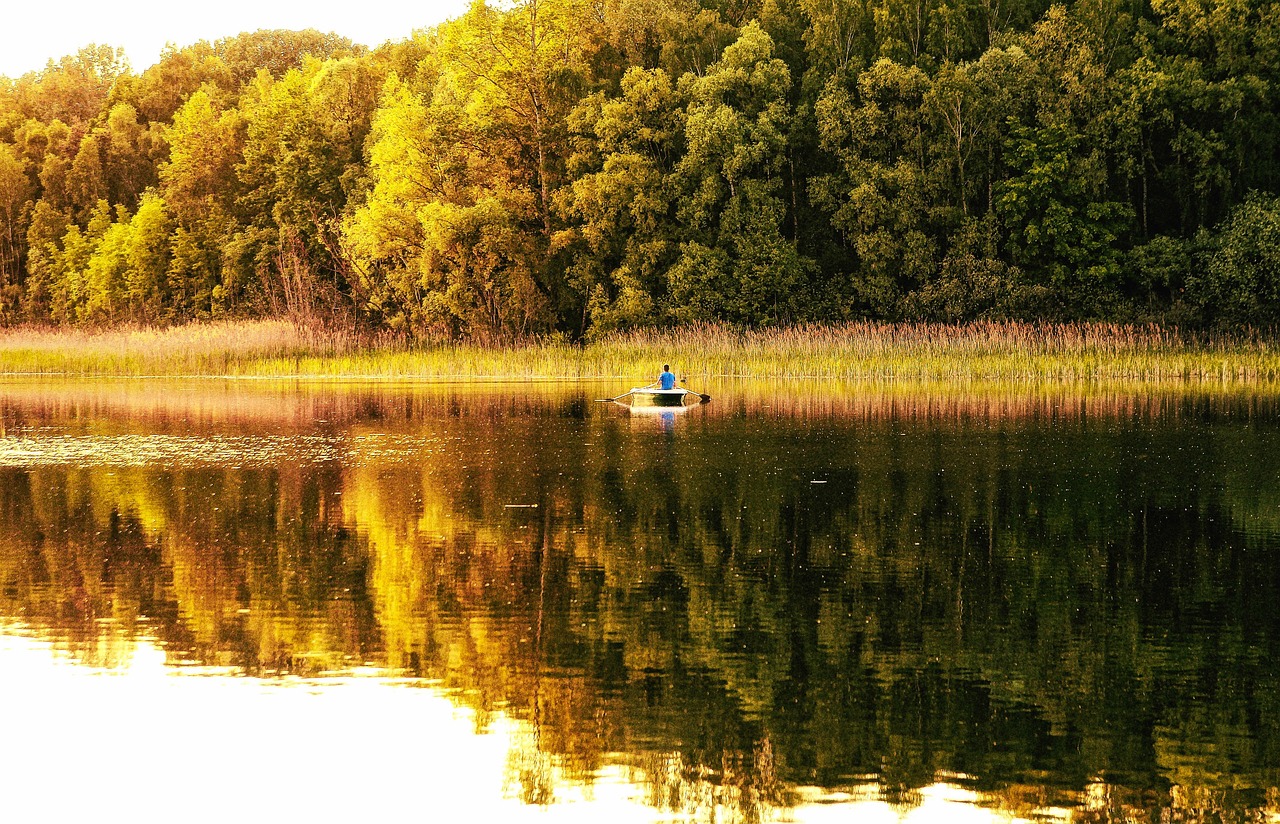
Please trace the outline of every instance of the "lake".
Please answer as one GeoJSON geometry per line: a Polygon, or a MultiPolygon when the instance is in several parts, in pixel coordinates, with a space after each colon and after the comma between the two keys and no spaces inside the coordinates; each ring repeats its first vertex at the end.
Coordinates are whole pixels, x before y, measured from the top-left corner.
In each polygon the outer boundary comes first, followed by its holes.
{"type": "Polygon", "coordinates": [[[1280,797],[1280,400],[1247,394],[1129,395],[1084,389],[923,389],[711,382],[712,403],[662,413],[593,402],[619,385],[349,385],[206,381],[0,383],[0,675],[6,717],[0,771],[5,813],[23,821],[129,817],[135,821],[455,819],[494,815],[510,821],[1279,821],[1280,797]]]}

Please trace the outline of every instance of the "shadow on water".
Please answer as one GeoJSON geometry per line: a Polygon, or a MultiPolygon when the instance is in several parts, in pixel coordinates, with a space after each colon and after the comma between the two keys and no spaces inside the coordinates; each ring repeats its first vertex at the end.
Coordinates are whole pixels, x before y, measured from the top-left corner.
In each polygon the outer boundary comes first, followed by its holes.
{"type": "Polygon", "coordinates": [[[171,668],[219,666],[250,677],[325,677],[369,671],[422,680],[476,713],[478,728],[502,715],[528,724],[509,756],[510,781],[520,799],[542,804],[566,784],[589,784],[609,768],[624,768],[656,809],[757,819],[786,806],[863,801],[915,810],[950,792],[1002,814],[1094,820],[1249,820],[1277,814],[1280,777],[1280,563],[1280,421],[1274,399],[1245,396],[1129,396],[1047,393],[770,392],[768,387],[712,386],[716,402],[663,416],[589,403],[598,387],[300,387],[145,386],[0,386],[0,612],[91,666],[122,665],[142,635],[159,643],[171,668]]]}

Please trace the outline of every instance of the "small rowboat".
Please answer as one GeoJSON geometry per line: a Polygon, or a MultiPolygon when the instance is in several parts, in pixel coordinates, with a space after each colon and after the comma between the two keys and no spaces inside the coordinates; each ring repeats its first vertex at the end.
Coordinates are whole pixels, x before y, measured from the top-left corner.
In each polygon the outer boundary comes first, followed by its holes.
{"type": "Polygon", "coordinates": [[[632,398],[631,407],[682,407],[686,402],[697,403],[707,403],[712,399],[709,395],[693,392],[684,388],[662,389],[647,387],[636,387],[616,397],[595,399],[599,402],[618,402],[628,397],[632,398]]]}
{"type": "Polygon", "coordinates": [[[647,388],[633,388],[629,393],[633,406],[672,407],[676,407],[684,405],[687,399],[697,402],[702,398],[697,394],[681,388],[677,388],[668,390],[647,388]]]}

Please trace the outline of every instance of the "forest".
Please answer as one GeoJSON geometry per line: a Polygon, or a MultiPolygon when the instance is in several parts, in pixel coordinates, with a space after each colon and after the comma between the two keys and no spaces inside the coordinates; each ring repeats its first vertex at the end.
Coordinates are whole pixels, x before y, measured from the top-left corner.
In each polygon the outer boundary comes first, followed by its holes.
{"type": "Polygon", "coordinates": [[[1167,323],[1189,328],[1270,327],[1280,319],[1280,5],[1264,0],[1084,0],[1062,5],[1032,0],[531,0],[490,6],[480,0],[459,18],[368,50],[335,33],[266,31],[168,49],[155,65],[135,73],[116,48],[94,45],[16,79],[0,77],[0,323],[97,326],[272,316],[379,331],[413,340],[596,339],[622,330],[716,321],[752,328],[849,321],[1094,320],[1167,323]]]}

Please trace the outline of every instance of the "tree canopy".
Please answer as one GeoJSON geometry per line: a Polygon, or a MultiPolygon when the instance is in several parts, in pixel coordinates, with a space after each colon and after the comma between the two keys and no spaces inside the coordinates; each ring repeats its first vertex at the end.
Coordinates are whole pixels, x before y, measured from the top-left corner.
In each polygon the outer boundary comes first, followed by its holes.
{"type": "Polygon", "coordinates": [[[713,319],[753,326],[829,320],[1101,319],[1207,325],[1271,325],[1279,318],[1269,237],[1279,217],[1280,7],[1269,0],[1126,3],[1095,0],[1050,5],[1034,0],[746,0],[742,2],[525,0],[496,6],[477,1],[461,18],[368,51],[333,33],[265,31],[168,50],[154,66],[135,74],[113,47],[91,46],[17,79],[0,78],[0,323],[164,322],[271,313],[357,322],[418,337],[598,336],[621,329],[713,319]]]}

